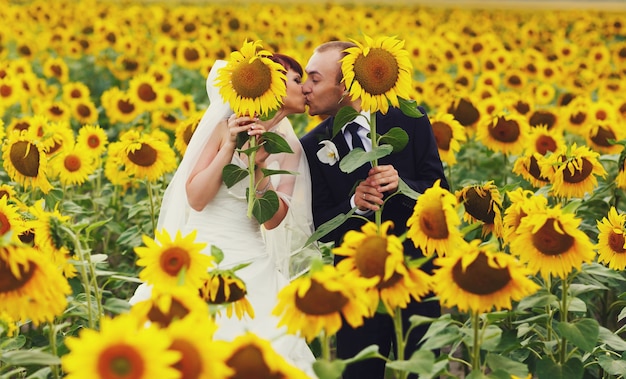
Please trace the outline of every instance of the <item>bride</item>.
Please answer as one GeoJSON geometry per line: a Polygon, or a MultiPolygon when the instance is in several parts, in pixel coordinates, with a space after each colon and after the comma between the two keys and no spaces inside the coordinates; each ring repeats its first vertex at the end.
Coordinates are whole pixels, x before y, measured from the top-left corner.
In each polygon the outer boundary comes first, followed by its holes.
{"type": "MultiPolygon", "coordinates": [[[[302,66],[290,56],[274,54],[271,59],[282,65],[286,72],[286,96],[281,107],[272,119],[263,121],[247,117],[236,117],[220,96],[214,84],[218,69],[226,65],[225,61],[215,61],[207,80],[207,88],[210,104],[193,135],[184,156],[163,197],[157,229],[166,229],[172,236],[179,230],[185,235],[197,229],[197,241],[207,242],[206,254],[210,254],[210,245],[218,247],[225,254],[219,269],[228,269],[244,263],[249,264],[235,273],[246,283],[248,299],[254,310],[255,318],[228,318],[224,315],[215,317],[218,328],[214,338],[229,341],[248,330],[271,342],[275,351],[313,377],[311,366],[315,359],[304,339],[286,333],[286,329],[277,327],[278,319],[271,315],[279,290],[292,279],[306,271],[311,258],[320,254],[316,249],[303,247],[313,228],[310,206],[310,180],[308,167],[299,141],[286,115],[305,112],[305,99],[301,88],[302,66]],[[236,136],[243,131],[258,138],[267,130],[280,134],[289,144],[294,153],[269,154],[262,148],[257,151],[255,182],[259,182],[257,196],[270,189],[276,191],[279,197],[279,209],[272,218],[261,225],[253,218],[247,218],[246,190],[248,181],[244,179],[228,189],[222,180],[222,168],[228,164],[233,163],[243,168],[247,167],[247,156],[236,152],[236,136]],[[283,174],[264,177],[260,168],[287,170],[298,175],[283,174]]],[[[150,286],[141,284],[129,302],[133,304],[150,297],[150,286]]]]}

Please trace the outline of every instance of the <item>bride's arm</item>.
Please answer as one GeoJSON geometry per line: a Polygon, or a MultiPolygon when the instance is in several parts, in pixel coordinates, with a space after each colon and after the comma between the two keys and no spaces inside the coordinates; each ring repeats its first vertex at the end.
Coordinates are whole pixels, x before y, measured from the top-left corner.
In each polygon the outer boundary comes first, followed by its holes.
{"type": "Polygon", "coordinates": [[[229,143],[230,139],[226,138],[228,129],[226,120],[219,123],[208,140],[201,153],[190,174],[186,183],[186,191],[189,204],[194,210],[199,211],[203,209],[215,196],[222,182],[222,168],[231,161],[234,150],[234,144],[229,143]],[[224,139],[226,143],[222,145],[224,139]]]}
{"type": "Polygon", "coordinates": [[[248,117],[235,118],[233,114],[228,120],[221,121],[213,131],[211,136],[204,147],[186,183],[186,191],[189,204],[194,210],[199,211],[203,209],[216,195],[222,183],[222,171],[225,166],[231,162],[236,146],[236,141],[238,133],[248,130],[250,128],[249,124],[252,119],[248,117]]]}

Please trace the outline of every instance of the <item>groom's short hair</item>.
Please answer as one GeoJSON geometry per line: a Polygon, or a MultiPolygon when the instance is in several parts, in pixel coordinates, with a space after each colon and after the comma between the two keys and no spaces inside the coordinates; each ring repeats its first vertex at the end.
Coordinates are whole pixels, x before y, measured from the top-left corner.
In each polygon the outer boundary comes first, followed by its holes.
{"type": "MultiPolygon", "coordinates": [[[[346,49],[357,46],[354,42],[335,40],[333,41],[329,41],[317,46],[314,52],[318,52],[321,53],[326,51],[335,50],[339,51],[341,55],[341,59],[347,55],[346,49]]],[[[338,75],[337,82],[340,83],[343,79],[343,74],[340,68],[338,75]]]]}

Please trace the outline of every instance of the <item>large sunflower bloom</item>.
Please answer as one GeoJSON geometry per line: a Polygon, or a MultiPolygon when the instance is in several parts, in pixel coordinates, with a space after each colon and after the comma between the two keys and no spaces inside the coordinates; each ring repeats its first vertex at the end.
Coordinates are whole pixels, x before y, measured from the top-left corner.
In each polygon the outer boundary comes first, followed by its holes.
{"type": "Polygon", "coordinates": [[[48,160],[44,148],[34,136],[34,134],[26,131],[20,132],[12,132],[6,137],[2,146],[3,153],[2,156],[4,169],[11,179],[25,187],[39,188],[44,193],[48,193],[53,187],[49,182],[47,176],[47,168],[48,160]]]}
{"type": "Polygon", "coordinates": [[[543,196],[538,196],[533,192],[519,187],[514,190],[506,193],[509,198],[511,205],[505,210],[503,220],[503,226],[504,230],[503,234],[504,242],[508,244],[517,237],[517,229],[523,218],[538,211],[544,210],[548,205],[548,199],[543,196]]]}
{"type": "Polygon", "coordinates": [[[596,221],[599,232],[596,248],[598,252],[598,261],[605,264],[612,269],[621,271],[626,268],[626,214],[618,213],[615,207],[611,207],[607,216],[600,221],[596,221]]]}
{"type": "Polygon", "coordinates": [[[276,109],[282,104],[282,100],[286,93],[286,78],[283,66],[270,60],[271,52],[262,49],[262,45],[260,41],[249,42],[245,41],[240,51],[233,51],[226,66],[220,69],[216,81],[220,94],[225,102],[229,102],[234,112],[239,115],[266,115],[272,110],[276,109]]]}
{"type": "Polygon", "coordinates": [[[209,311],[205,303],[199,295],[197,290],[187,287],[162,287],[152,287],[150,298],[133,304],[130,312],[142,323],[148,322],[159,326],[165,328],[175,321],[191,316],[196,316],[209,319],[210,317],[209,311]]]}
{"type": "Polygon", "coordinates": [[[211,270],[208,277],[200,288],[200,296],[210,305],[216,308],[215,313],[219,315],[225,308],[227,317],[231,318],[234,312],[237,318],[242,319],[246,314],[253,319],[255,315],[253,307],[247,298],[247,289],[245,284],[233,271],[211,270]]]}
{"type": "Polygon", "coordinates": [[[227,352],[219,348],[219,344],[211,341],[211,339],[217,327],[210,317],[189,316],[172,323],[165,329],[172,341],[169,350],[180,352],[181,358],[173,367],[181,373],[181,379],[225,379],[231,374],[233,370],[226,366],[227,352]]]}
{"type": "Polygon", "coordinates": [[[108,143],[108,137],[105,130],[98,125],[87,124],[82,126],[78,131],[76,139],[76,144],[87,149],[90,153],[96,157],[100,157],[106,150],[106,146],[108,143]]]}
{"type": "Polygon", "coordinates": [[[458,201],[464,205],[465,209],[463,217],[464,221],[469,222],[483,222],[482,235],[485,236],[491,233],[498,237],[502,237],[502,229],[503,225],[501,212],[502,206],[501,196],[497,186],[493,184],[493,180],[481,185],[469,185],[455,192],[458,201]]]}
{"type": "Polygon", "coordinates": [[[381,225],[380,234],[375,223],[369,222],[361,227],[361,231],[351,230],[346,233],[341,246],[337,247],[332,250],[333,254],[346,257],[337,264],[338,270],[344,272],[352,272],[363,278],[372,279],[372,285],[376,285],[388,280],[395,274],[396,270],[399,266],[404,265],[404,258],[402,241],[396,236],[392,234],[388,234],[388,230],[393,227],[393,222],[387,221],[381,225]]]}
{"type": "Polygon", "coordinates": [[[228,376],[229,379],[271,379],[278,378],[301,379],[310,379],[304,372],[287,362],[282,356],[275,352],[270,343],[252,333],[247,333],[238,337],[228,344],[220,342],[224,347],[227,353],[226,364],[234,373],[228,376]]]}
{"type": "Polygon", "coordinates": [[[527,151],[526,153],[520,156],[515,160],[512,171],[514,173],[521,176],[531,184],[535,188],[541,188],[550,183],[550,180],[541,174],[541,167],[542,163],[545,159],[545,157],[537,152],[527,151]]]}
{"type": "Polygon", "coordinates": [[[523,151],[526,145],[530,128],[527,120],[522,116],[515,114],[507,114],[499,113],[483,121],[478,124],[476,138],[492,151],[500,152],[506,155],[519,154],[523,151]]]}
{"type": "Polygon", "coordinates": [[[32,321],[35,326],[43,322],[52,322],[56,316],[61,315],[67,306],[67,296],[71,293],[71,289],[67,281],[62,275],[50,258],[32,247],[26,247],[20,244],[13,244],[3,245],[0,239],[0,312],[4,311],[11,317],[22,322],[32,321]]]}
{"type": "Polygon", "coordinates": [[[4,238],[10,234],[11,238],[15,238],[25,230],[24,222],[19,212],[19,208],[11,202],[8,196],[2,196],[0,193],[0,238],[4,238]]]}
{"type": "Polygon", "coordinates": [[[59,180],[63,186],[74,185],[82,185],[96,169],[96,159],[82,146],[76,145],[64,150],[52,159],[50,163],[51,171],[54,176],[58,176],[59,180]]]}
{"type": "Polygon", "coordinates": [[[430,256],[436,253],[440,256],[450,255],[463,239],[463,237],[458,228],[461,222],[457,213],[456,208],[458,204],[457,198],[447,190],[440,187],[440,180],[437,180],[433,186],[429,188],[417,199],[413,213],[407,221],[408,228],[407,237],[411,239],[416,247],[421,249],[425,256],[430,256]]]}
{"type": "Polygon", "coordinates": [[[599,153],[593,151],[586,146],[580,146],[579,148],[575,142],[572,146],[564,146],[556,152],[546,157],[545,164],[540,165],[542,176],[549,178],[552,184],[552,190],[556,196],[567,199],[574,197],[582,198],[586,193],[592,192],[597,185],[597,176],[605,177],[607,173],[599,160],[599,153]]]}
{"type": "Polygon", "coordinates": [[[381,37],[373,39],[365,35],[366,46],[352,40],[357,46],[346,49],[347,56],[341,59],[344,82],[353,100],[360,98],[362,109],[373,113],[380,110],[381,114],[386,114],[390,104],[395,107],[399,107],[399,98],[408,99],[412,90],[411,82],[413,71],[408,52],[403,49],[404,41],[391,37],[381,37]]]}
{"type": "Polygon", "coordinates": [[[449,113],[438,113],[431,118],[431,122],[438,149],[441,159],[449,165],[454,165],[456,162],[456,154],[460,149],[461,143],[467,140],[466,133],[462,125],[449,113]]]}
{"type": "Polygon", "coordinates": [[[213,257],[202,253],[202,250],[206,247],[206,243],[196,243],[196,229],[183,237],[179,230],[173,240],[166,229],[156,232],[155,240],[145,235],[141,237],[145,245],[134,249],[139,258],[135,264],[144,267],[139,274],[140,279],[154,286],[163,286],[167,287],[181,285],[196,289],[200,288],[207,275],[207,270],[213,263],[213,257]]]}
{"type": "Polygon", "coordinates": [[[480,246],[481,240],[474,240],[459,247],[463,252],[447,257],[440,257],[435,259],[434,264],[441,267],[435,270],[433,277],[433,289],[444,307],[457,307],[459,311],[464,312],[471,311],[475,313],[491,312],[493,308],[499,310],[512,308],[512,301],[518,301],[538,290],[539,286],[528,278],[529,271],[513,257],[504,253],[490,251],[487,246],[480,246]]]}
{"type": "Polygon", "coordinates": [[[537,211],[524,217],[517,228],[517,237],[510,244],[511,253],[519,257],[522,262],[526,263],[533,273],[540,272],[543,277],[547,279],[552,275],[564,278],[575,269],[580,269],[583,263],[592,261],[595,256],[592,243],[584,232],[578,229],[581,222],[574,214],[564,213],[558,204],[556,207],[537,211]]]}
{"type": "Polygon", "coordinates": [[[62,366],[67,374],[66,379],[80,379],[84,378],[101,379],[121,378],[128,379],[150,379],[154,378],[171,379],[179,378],[181,373],[172,366],[180,359],[180,352],[168,349],[172,342],[166,332],[156,327],[140,327],[137,320],[130,314],[118,315],[115,319],[103,318],[100,323],[100,330],[85,329],[81,330],[78,337],[67,337],[65,342],[70,352],[62,358],[62,366]]]}
{"type": "Polygon", "coordinates": [[[615,118],[605,121],[595,121],[588,129],[585,138],[588,146],[594,150],[602,154],[619,154],[624,149],[623,145],[617,144],[612,144],[610,140],[618,141],[623,140],[626,136],[626,132],[624,132],[623,125],[615,118]]]}
{"type": "Polygon", "coordinates": [[[328,336],[334,335],[341,328],[343,319],[354,328],[361,326],[364,319],[373,315],[375,306],[366,295],[366,290],[371,287],[370,281],[362,278],[350,278],[340,272],[332,265],[324,265],[320,270],[313,270],[309,273],[299,277],[282,289],[278,295],[278,301],[272,313],[280,318],[278,326],[286,325],[288,333],[302,336],[309,342],[319,336],[322,331],[328,336]]]}
{"type": "Polygon", "coordinates": [[[119,157],[124,165],[126,172],[131,176],[141,179],[145,179],[152,182],[157,180],[165,174],[173,171],[176,167],[176,156],[174,151],[169,144],[149,134],[143,134],[135,130],[128,131],[120,138],[119,143],[121,147],[118,151],[119,157]]]}

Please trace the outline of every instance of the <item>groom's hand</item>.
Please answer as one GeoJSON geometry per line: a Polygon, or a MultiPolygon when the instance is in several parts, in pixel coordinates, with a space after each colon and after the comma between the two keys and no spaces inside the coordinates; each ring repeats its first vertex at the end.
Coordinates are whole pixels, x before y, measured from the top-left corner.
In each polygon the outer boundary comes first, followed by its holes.
{"type": "Polygon", "coordinates": [[[381,193],[388,192],[393,192],[397,190],[399,185],[399,176],[397,170],[391,165],[379,165],[370,169],[366,182],[377,191],[381,193]]]}
{"type": "Polygon", "coordinates": [[[383,194],[375,189],[366,179],[357,186],[355,191],[354,198],[354,202],[358,209],[362,211],[367,211],[369,210],[374,211],[378,210],[383,203],[383,194]]]}

